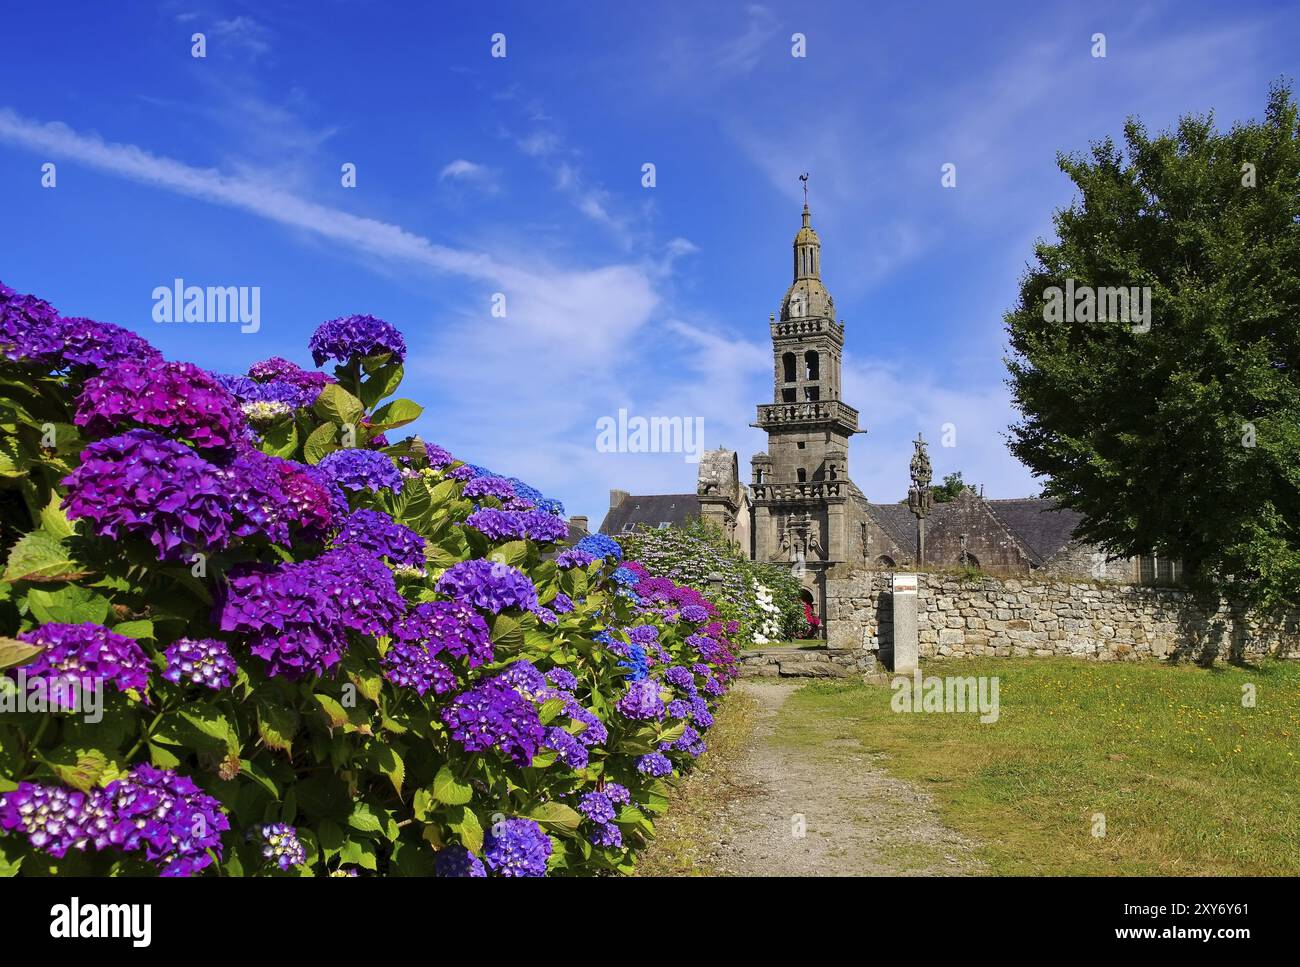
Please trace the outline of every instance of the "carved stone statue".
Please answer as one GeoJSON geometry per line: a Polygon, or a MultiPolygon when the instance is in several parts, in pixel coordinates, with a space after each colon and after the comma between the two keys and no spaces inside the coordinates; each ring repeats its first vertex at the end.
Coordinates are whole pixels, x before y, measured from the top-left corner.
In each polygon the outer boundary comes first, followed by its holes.
{"type": "Polygon", "coordinates": [[[917,532],[916,563],[918,567],[924,566],[925,550],[925,519],[933,507],[933,493],[931,489],[932,469],[922,436],[919,432],[914,444],[915,450],[910,466],[910,474],[912,483],[908,496],[909,507],[917,519],[917,532]]]}

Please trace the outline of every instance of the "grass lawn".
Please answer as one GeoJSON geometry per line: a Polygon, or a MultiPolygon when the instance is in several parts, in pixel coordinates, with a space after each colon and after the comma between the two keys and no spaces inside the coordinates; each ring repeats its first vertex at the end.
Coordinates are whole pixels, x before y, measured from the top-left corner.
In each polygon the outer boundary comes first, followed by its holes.
{"type": "Polygon", "coordinates": [[[783,710],[778,732],[815,755],[818,745],[834,739],[858,739],[866,752],[883,754],[882,766],[933,794],[945,822],[985,844],[980,855],[993,873],[1032,875],[1300,875],[1300,662],[1268,662],[1252,668],[1176,666],[1153,663],[1092,663],[1063,659],[996,659],[922,663],[925,675],[998,676],[1001,717],[993,724],[980,724],[978,713],[895,713],[890,686],[815,682],[794,694],[783,710]],[[1255,686],[1256,708],[1242,707],[1243,685],[1255,686]],[[1105,814],[1105,836],[1093,837],[1094,814],[1105,814]]]}

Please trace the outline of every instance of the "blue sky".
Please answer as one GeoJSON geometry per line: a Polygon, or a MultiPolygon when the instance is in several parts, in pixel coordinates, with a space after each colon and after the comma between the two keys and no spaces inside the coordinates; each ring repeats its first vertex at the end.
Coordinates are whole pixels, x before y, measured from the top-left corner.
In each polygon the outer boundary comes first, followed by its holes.
{"type": "Polygon", "coordinates": [[[464,458],[526,479],[599,523],[612,486],[643,493],[694,490],[695,468],[679,455],[597,453],[596,421],[625,407],[631,415],[703,417],[706,444],[739,450],[743,474],[764,437],[746,425],[772,393],[767,321],[790,282],[790,241],[799,224],[799,172],[811,171],[811,205],[823,245],[823,276],[847,325],[844,394],[869,432],[852,445],[849,472],[873,501],[903,497],[912,436],[956,426],[956,447],[932,449],[937,477],[956,468],[995,497],[1036,493],[1037,484],[1007,453],[1002,321],[1036,237],[1051,235],[1050,212],[1072,198],[1054,155],[1119,132],[1130,113],[1161,129],[1184,113],[1213,111],[1221,123],[1262,115],[1269,81],[1296,72],[1300,11],[1294,3],[686,3],[187,3],[48,3],[7,10],[0,95],[0,280],[49,299],[62,311],[134,327],[169,355],[228,372],[275,353],[307,363],[306,340],[319,321],[359,311],[379,315],[404,330],[411,350],[404,393],[427,406],[415,430],[464,458]],[[152,290],[180,276],[189,284],[261,286],[263,327],[157,325],[150,320],[152,290]],[[57,188],[41,188],[41,164],[57,164],[57,188]],[[340,186],[341,164],[357,165],[357,188],[340,186]],[[207,58],[191,57],[193,32],[207,35],[207,58]],[[957,165],[957,188],[940,186],[942,164],[957,165]],[[506,58],[491,58],[491,34],[506,35],[506,58]],[[807,57],[791,57],[793,32],[807,36],[807,57]],[[641,187],[643,163],[656,164],[657,187],[641,187]],[[506,293],[507,317],[492,317],[494,292],[506,293]],[[1090,56],[1095,32],[1106,34],[1106,58],[1090,56]]]}

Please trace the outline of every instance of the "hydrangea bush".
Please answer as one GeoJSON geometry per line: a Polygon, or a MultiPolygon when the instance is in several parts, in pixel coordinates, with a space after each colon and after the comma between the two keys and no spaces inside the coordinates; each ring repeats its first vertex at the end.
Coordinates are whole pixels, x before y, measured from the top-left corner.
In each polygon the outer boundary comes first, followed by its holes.
{"type": "Polygon", "coordinates": [[[722,615],[738,624],[736,642],[741,645],[762,644],[779,638],[793,639],[805,637],[808,630],[803,608],[800,583],[787,566],[747,560],[717,526],[696,517],[681,527],[651,528],[642,527],[619,537],[619,543],[628,556],[640,561],[650,573],[673,579],[689,586],[705,589],[722,615]],[[710,578],[714,575],[722,576],[721,586],[714,592],[710,578]]]}
{"type": "Polygon", "coordinates": [[[418,404],[395,396],[407,348],[398,329],[370,316],[347,316],[321,325],[308,348],[328,374],[274,356],[239,374],[215,374],[162,356],[135,334],[106,324],[62,317],[47,303],[0,286],[0,482],[4,568],[0,586],[0,874],[540,876],[628,872],[666,805],[667,782],[703,752],[716,703],[735,675],[734,624],[698,591],[626,560],[617,542],[596,535],[569,548],[562,506],[521,481],[457,460],[442,447],[393,434],[420,416],[418,404]]]}

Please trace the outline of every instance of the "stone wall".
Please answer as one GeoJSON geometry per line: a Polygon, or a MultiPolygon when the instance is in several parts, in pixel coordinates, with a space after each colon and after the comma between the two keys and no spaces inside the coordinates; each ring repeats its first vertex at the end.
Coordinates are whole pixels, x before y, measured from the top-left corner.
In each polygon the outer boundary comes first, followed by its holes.
{"type": "MultiPolygon", "coordinates": [[[[948,573],[918,574],[918,624],[920,652],[923,657],[1024,656],[1070,656],[1102,661],[1240,654],[1252,658],[1274,653],[1300,658],[1300,614],[1266,621],[1249,616],[1237,623],[1225,604],[1215,611],[1199,607],[1192,594],[1186,590],[1032,577],[1021,579],[974,578],[964,580],[948,573]]],[[[858,667],[870,664],[864,656],[878,654],[887,668],[892,657],[892,602],[890,575],[860,570],[828,582],[826,612],[831,650],[859,654],[858,667]]]]}

